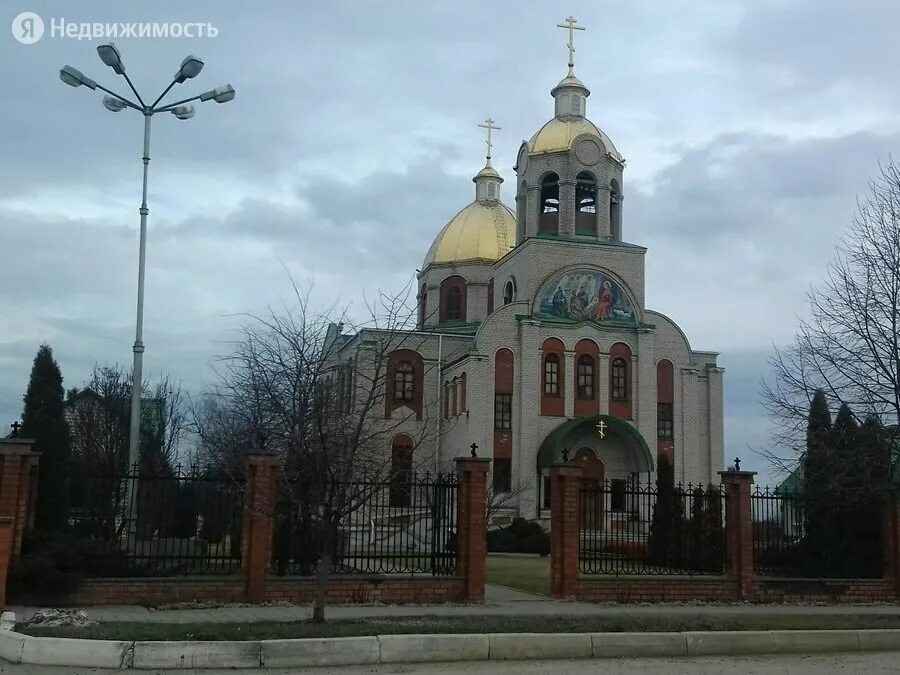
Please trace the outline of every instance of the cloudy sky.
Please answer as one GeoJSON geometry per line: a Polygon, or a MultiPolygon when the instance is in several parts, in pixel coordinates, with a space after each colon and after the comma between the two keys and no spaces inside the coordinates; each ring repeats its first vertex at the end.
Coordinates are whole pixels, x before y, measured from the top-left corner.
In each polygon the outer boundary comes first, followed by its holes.
{"type": "Polygon", "coordinates": [[[130,363],[133,332],[142,119],[130,111],[114,115],[103,109],[98,92],[62,86],[56,72],[66,62],[116,90],[125,84],[97,59],[94,42],[49,36],[50,19],[72,22],[211,22],[219,31],[214,39],[118,39],[128,69],[139,89],[155,96],[167,83],[185,54],[196,53],[207,61],[200,78],[181,87],[186,96],[229,81],[239,91],[234,103],[204,103],[188,123],[166,116],[153,122],[144,371],[172,373],[194,392],[210,379],[209,360],[224,351],[241,314],[284,301],[290,275],[312,284],[321,298],[359,304],[365,290],[399,288],[411,277],[442,224],[473,197],[470,178],[482,162],[483,138],[476,125],[490,115],[504,128],[496,137],[495,164],[509,180],[518,145],[553,114],[549,89],[565,74],[565,33],[553,26],[571,11],[589,30],[578,35],[577,73],[592,90],[587,112],[626,156],[624,224],[625,239],[647,246],[647,305],[677,319],[697,349],[719,350],[726,373],[726,452],[766,471],[747,448],[766,445],[768,423],[757,396],[772,345],[787,342],[805,309],[804,291],[821,276],[877,162],[900,150],[899,3],[886,1],[663,0],[539,2],[411,1],[128,2],[6,0],[0,13],[0,73],[5,91],[0,117],[0,423],[18,418],[32,358],[41,341],[52,344],[68,387],[81,384],[95,362],[130,363]],[[18,44],[8,27],[22,10],[40,13],[49,30],[36,45],[18,44]]]}

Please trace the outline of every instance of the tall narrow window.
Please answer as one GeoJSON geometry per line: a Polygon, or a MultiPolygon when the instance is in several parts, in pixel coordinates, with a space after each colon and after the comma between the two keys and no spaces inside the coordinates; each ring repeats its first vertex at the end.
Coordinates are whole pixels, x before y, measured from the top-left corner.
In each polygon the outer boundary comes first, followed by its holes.
{"type": "Polygon", "coordinates": [[[458,406],[457,402],[458,386],[458,381],[455,377],[450,384],[450,413],[454,416],[458,415],[458,406]]]}
{"type": "Polygon", "coordinates": [[[493,312],[494,308],[494,278],[489,279],[487,291],[488,295],[487,300],[487,311],[489,314],[493,312]]]}
{"type": "Polygon", "coordinates": [[[461,300],[461,291],[458,286],[453,286],[447,289],[446,304],[446,320],[461,320],[461,309],[462,305],[461,300]]]}
{"type": "Polygon", "coordinates": [[[576,221],[575,226],[577,234],[595,235],[597,231],[596,206],[597,185],[593,176],[587,172],[580,172],[576,180],[576,221]]]}
{"type": "Polygon", "coordinates": [[[559,197],[559,176],[553,172],[544,177],[541,187],[541,199],[539,220],[538,227],[539,232],[554,233],[558,233],[560,204],[559,197]]]}
{"type": "Polygon", "coordinates": [[[415,394],[415,371],[413,365],[407,361],[403,361],[396,365],[394,376],[394,400],[405,402],[414,400],[415,394]]]}
{"type": "Polygon", "coordinates": [[[494,414],[494,429],[497,431],[512,431],[512,395],[509,394],[495,393],[494,414]]]}
{"type": "Polygon", "coordinates": [[[672,440],[674,437],[674,426],[673,403],[657,403],[657,414],[658,440],[672,440]]]}
{"type": "Polygon", "coordinates": [[[594,398],[594,360],[592,356],[588,354],[583,354],[578,358],[577,371],[577,398],[590,400],[594,398]]]}
{"type": "Polygon", "coordinates": [[[622,358],[617,358],[613,360],[611,368],[611,397],[615,400],[628,400],[628,388],[627,383],[628,369],[626,361],[622,358]]]}
{"type": "Polygon", "coordinates": [[[505,306],[512,303],[515,297],[515,286],[514,281],[511,279],[506,282],[504,289],[503,301],[505,306]]]}
{"type": "Polygon", "coordinates": [[[621,241],[622,237],[621,226],[621,210],[622,194],[618,183],[614,178],[610,183],[609,215],[610,229],[610,233],[613,240],[621,241]]]}
{"type": "Polygon", "coordinates": [[[544,360],[544,394],[548,396],[559,396],[559,356],[556,354],[548,354],[544,360]]]}
{"type": "Polygon", "coordinates": [[[424,283],[421,288],[421,291],[419,299],[418,317],[419,329],[423,328],[425,325],[427,305],[427,287],[424,283]]]}
{"type": "Polygon", "coordinates": [[[395,438],[392,444],[391,469],[389,488],[389,506],[394,507],[407,507],[411,506],[413,450],[412,439],[404,434],[395,438]]]}

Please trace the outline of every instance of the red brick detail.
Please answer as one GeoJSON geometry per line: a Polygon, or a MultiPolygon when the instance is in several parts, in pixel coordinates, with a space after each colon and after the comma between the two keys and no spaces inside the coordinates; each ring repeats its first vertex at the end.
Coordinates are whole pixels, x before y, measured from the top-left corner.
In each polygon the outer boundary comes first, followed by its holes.
{"type": "MultiPolygon", "coordinates": [[[[394,409],[405,407],[410,409],[416,414],[416,420],[422,420],[424,376],[424,366],[422,356],[417,351],[408,349],[399,349],[392,352],[389,357],[386,372],[385,418],[389,418],[394,409]],[[400,363],[406,361],[413,366],[413,397],[411,401],[395,399],[395,370],[400,363]]],[[[456,411],[449,411],[452,415],[456,411]]]]}
{"type": "Polygon", "coordinates": [[[632,410],[632,355],[630,347],[623,343],[616,343],[610,347],[609,360],[609,414],[622,419],[631,420],[633,415],[632,410]],[[625,399],[613,399],[614,384],[613,373],[613,364],[620,358],[625,363],[625,399]]]}
{"type": "Polygon", "coordinates": [[[443,280],[440,285],[439,294],[439,321],[442,323],[446,321],[467,321],[467,282],[462,276],[450,276],[443,280]],[[450,293],[450,289],[458,289],[454,291],[459,293],[459,303],[460,312],[458,317],[451,316],[448,310],[448,296],[450,293]]]}
{"type": "MultiPolygon", "coordinates": [[[[67,604],[85,606],[134,604],[153,606],[183,602],[235,603],[245,601],[245,581],[241,576],[207,577],[194,576],[135,579],[107,578],[88,579],[82,582],[78,590],[67,598],[67,604]]],[[[334,575],[328,580],[327,602],[335,604],[433,604],[465,601],[465,581],[458,577],[441,577],[405,578],[349,575],[343,576],[334,575]]],[[[312,602],[315,596],[317,579],[313,577],[268,577],[264,587],[261,602],[285,602],[304,604],[312,602]]],[[[2,544],[2,527],[0,527],[0,544],[2,544]]]]}
{"type": "MultiPolygon", "coordinates": [[[[657,404],[668,404],[674,407],[674,367],[671,361],[664,359],[658,362],[656,370],[657,386],[657,404]]],[[[674,444],[674,429],[672,439],[657,439],[657,452],[661,455],[665,455],[673,464],[675,459],[674,444]]]]}
{"type": "Polygon", "coordinates": [[[634,603],[687,602],[691,601],[712,602],[734,602],[738,600],[738,584],[733,580],[723,577],[633,576],[599,576],[582,577],[578,584],[575,596],[579,601],[600,603],[613,602],[625,604],[634,603]]]}
{"type": "MultiPolygon", "coordinates": [[[[513,394],[514,378],[514,355],[509,349],[501,348],[495,353],[494,386],[495,394],[513,394]]],[[[512,459],[512,431],[499,431],[495,429],[493,433],[493,457],[499,459],[512,459]]]]}
{"type": "Polygon", "coordinates": [[[271,563],[274,525],[277,458],[265,455],[252,455],[247,458],[246,471],[246,487],[242,534],[242,567],[246,582],[246,601],[252,603],[264,602],[265,595],[265,586],[271,563]]]}
{"type": "Polygon", "coordinates": [[[458,511],[457,518],[457,575],[464,580],[464,600],[470,602],[482,602],[484,598],[486,546],[486,496],[487,474],[490,467],[490,460],[478,458],[456,458],[456,467],[459,477],[458,511]]]}
{"type": "Polygon", "coordinates": [[[578,417],[598,415],[600,394],[598,387],[599,383],[599,348],[593,340],[587,339],[582,339],[575,345],[575,355],[572,376],[574,395],[574,415],[578,417]],[[579,362],[583,355],[592,358],[593,368],[593,398],[585,399],[578,396],[578,382],[579,362]]]}
{"type": "Polygon", "coordinates": [[[549,338],[543,342],[542,348],[540,373],[541,415],[552,416],[563,416],[565,404],[565,382],[566,378],[565,367],[565,347],[559,339],[549,338]],[[557,372],[557,383],[556,394],[546,394],[546,372],[548,360],[555,358],[557,372]]]}
{"type": "Polygon", "coordinates": [[[726,491],[726,539],[727,575],[738,582],[738,599],[753,601],[756,595],[753,554],[751,494],[754,472],[737,471],[725,471],[719,472],[726,491]]]}
{"type": "Polygon", "coordinates": [[[887,500],[884,517],[884,535],[883,539],[885,548],[884,563],[884,569],[885,579],[893,579],[894,591],[900,598],[900,498],[893,493],[887,500]]]}
{"type": "Polygon", "coordinates": [[[10,561],[17,559],[20,554],[24,532],[33,527],[36,490],[37,472],[40,454],[31,450],[33,441],[25,439],[13,439],[0,442],[0,517],[12,519],[12,534],[10,554],[10,561]]]}
{"type": "Polygon", "coordinates": [[[582,469],[579,465],[551,466],[550,473],[551,521],[550,530],[550,574],[551,596],[558,598],[575,598],[578,593],[579,569],[579,501],[582,473],[582,469]]]}

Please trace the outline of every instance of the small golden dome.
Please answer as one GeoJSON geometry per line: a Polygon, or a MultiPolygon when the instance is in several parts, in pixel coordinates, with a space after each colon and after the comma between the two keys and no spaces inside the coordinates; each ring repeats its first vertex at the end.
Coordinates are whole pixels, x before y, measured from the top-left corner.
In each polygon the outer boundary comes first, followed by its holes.
{"type": "Polygon", "coordinates": [[[513,212],[497,200],[479,200],[468,205],[452,218],[436,237],[425,258],[423,269],[431,264],[473,262],[495,262],[515,246],[516,221],[513,212]]]}
{"type": "Polygon", "coordinates": [[[571,144],[576,137],[586,134],[599,139],[610,155],[618,161],[623,161],[622,157],[606,134],[585,117],[567,119],[553,118],[548,122],[530,139],[528,146],[530,154],[538,154],[567,151],[571,148],[571,144]]]}

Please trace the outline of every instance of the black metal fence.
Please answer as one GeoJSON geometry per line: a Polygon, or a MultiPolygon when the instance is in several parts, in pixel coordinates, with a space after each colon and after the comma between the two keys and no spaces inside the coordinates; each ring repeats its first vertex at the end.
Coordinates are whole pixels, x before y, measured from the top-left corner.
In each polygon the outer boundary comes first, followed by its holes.
{"type": "Polygon", "coordinates": [[[280,494],[273,555],[273,569],[276,574],[310,575],[318,570],[323,551],[331,550],[330,572],[338,574],[428,574],[436,576],[453,575],[456,571],[457,506],[459,485],[456,474],[422,475],[402,475],[392,480],[366,480],[322,483],[303,479],[284,481],[280,494]],[[329,512],[342,514],[334,519],[338,526],[326,544],[323,522],[329,512]]]}
{"type": "Polygon", "coordinates": [[[69,476],[68,526],[79,545],[73,555],[81,558],[79,566],[89,577],[161,576],[187,574],[227,574],[239,571],[241,559],[241,531],[243,500],[243,486],[241,481],[210,469],[177,469],[152,475],[133,470],[127,473],[80,473],[69,476]]]}
{"type": "Polygon", "coordinates": [[[579,505],[580,513],[579,567],[582,574],[688,575],[722,575],[725,567],[725,496],[720,487],[676,486],[660,492],[656,485],[641,485],[631,481],[612,480],[603,483],[584,481],[580,493],[579,505]]]}
{"type": "Polygon", "coordinates": [[[751,495],[751,509],[753,520],[753,556],[755,573],[760,576],[790,578],[881,578],[884,570],[883,522],[882,497],[875,493],[861,503],[839,493],[831,498],[813,499],[798,492],[781,492],[758,486],[751,495]]]}

